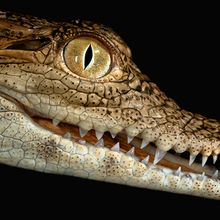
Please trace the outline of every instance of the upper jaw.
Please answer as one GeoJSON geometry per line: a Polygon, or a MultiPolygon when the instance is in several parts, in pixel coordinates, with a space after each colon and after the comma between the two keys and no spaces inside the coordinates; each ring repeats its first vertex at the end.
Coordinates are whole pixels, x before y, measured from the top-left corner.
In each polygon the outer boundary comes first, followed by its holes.
{"type": "MultiPolygon", "coordinates": [[[[84,109],[87,113],[88,118],[92,116],[90,109],[99,109],[116,122],[117,120],[117,126],[113,125],[107,116],[104,123],[94,118],[97,116],[93,116],[94,120],[92,123],[86,119],[80,121],[78,114],[77,119],[73,119],[77,113],[76,109],[81,108],[80,104],[73,100],[68,107],[71,114],[69,118],[57,115],[50,115],[38,109],[29,106],[25,106],[40,115],[51,118],[57,117],[57,119],[72,124],[76,124],[80,127],[85,130],[95,129],[101,132],[110,131],[114,135],[124,130],[130,139],[137,136],[144,140],[142,146],[150,142],[154,142],[159,149],[165,151],[173,149],[178,153],[189,151],[191,155],[195,156],[200,153],[205,157],[213,156],[216,157],[220,151],[220,130],[219,122],[204,117],[200,115],[191,113],[187,111],[180,109],[178,105],[171,99],[166,96],[158,87],[139,71],[130,60],[126,67],[122,72],[120,67],[112,74],[127,75],[127,83],[111,83],[107,82],[104,86],[105,93],[102,94],[97,91],[98,95],[105,99],[108,103],[97,106],[90,103],[84,109]],[[130,76],[126,71],[127,68],[131,70],[130,76]],[[114,87],[119,93],[114,95],[114,87]]],[[[22,36],[24,39],[19,40],[20,43],[28,39],[27,43],[34,36],[41,40],[36,51],[30,50],[22,50],[14,49],[13,45],[18,43],[18,39],[5,40],[4,38],[1,38],[0,63],[5,64],[16,63],[17,70],[20,68],[19,63],[28,63],[28,65],[41,67],[48,71],[52,70],[51,66],[51,62],[56,65],[52,60],[51,53],[48,53],[47,60],[42,60],[44,64],[39,64],[39,53],[43,53],[44,45],[50,49],[52,46],[51,41],[46,43],[47,39],[51,37],[52,31],[51,27],[47,29],[46,28],[40,29],[35,33],[24,27],[22,36]],[[44,66],[48,63],[48,67],[44,66]]],[[[27,93],[37,93],[31,87],[27,93]]],[[[20,26],[14,25],[13,30],[19,30],[20,26]]],[[[98,82],[94,85],[99,88],[103,84],[98,82]]],[[[63,80],[64,87],[71,86],[63,80]]],[[[7,27],[8,23],[1,22],[1,25],[7,27]]],[[[76,80],[79,86],[79,79],[75,78],[71,78],[71,80],[76,80]]],[[[81,78],[81,84],[88,83],[81,78]]],[[[27,70],[24,64],[22,68],[26,72],[27,70]]],[[[63,72],[58,70],[63,77],[63,72]]],[[[82,89],[81,92],[89,92],[82,89]]],[[[55,62],[61,62],[59,59],[55,62]]],[[[77,89],[75,85],[73,89],[77,89]]]]}

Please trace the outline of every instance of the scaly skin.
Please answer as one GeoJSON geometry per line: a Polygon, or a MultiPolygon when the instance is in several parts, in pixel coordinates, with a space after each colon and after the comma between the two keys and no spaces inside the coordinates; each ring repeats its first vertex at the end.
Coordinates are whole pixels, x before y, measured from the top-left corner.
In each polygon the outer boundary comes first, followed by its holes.
{"type": "Polygon", "coordinates": [[[130,50],[120,37],[109,28],[89,22],[75,21],[71,23],[59,22],[52,22],[28,16],[22,16],[11,13],[0,12],[0,162],[6,164],[39,171],[77,176],[92,179],[154,189],[200,196],[215,199],[220,199],[220,182],[217,178],[185,172],[180,172],[158,165],[154,165],[146,160],[141,161],[136,157],[123,153],[116,148],[98,147],[91,143],[79,142],[63,137],[52,129],[47,129],[40,124],[40,118],[54,119],[72,126],[78,126],[84,130],[94,129],[99,133],[107,132],[124,136],[137,137],[147,143],[152,141],[163,153],[171,149],[178,153],[189,152],[192,159],[199,154],[203,155],[204,160],[211,156],[217,157],[220,151],[220,123],[214,120],[183,110],[171,99],[166,96],[147,76],[142,74],[132,61],[130,50]],[[84,71],[82,67],[70,66],[67,62],[75,55],[71,49],[71,42],[77,42],[78,38],[80,45],[81,39],[85,39],[104,48],[105,53],[100,52],[104,60],[97,59],[84,71]],[[110,58],[110,66],[103,63],[110,58]],[[92,69],[91,65],[97,65],[96,70],[92,69]],[[69,57],[65,55],[69,49],[69,57]]]}

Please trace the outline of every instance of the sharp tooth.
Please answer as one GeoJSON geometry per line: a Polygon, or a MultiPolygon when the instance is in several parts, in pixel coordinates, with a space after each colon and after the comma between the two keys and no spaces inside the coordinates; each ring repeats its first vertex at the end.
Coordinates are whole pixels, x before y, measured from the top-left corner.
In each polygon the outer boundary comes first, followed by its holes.
{"type": "Polygon", "coordinates": [[[162,150],[158,148],[157,147],[156,151],[153,164],[155,165],[164,157],[167,152],[162,150]]]}
{"type": "Polygon", "coordinates": [[[218,179],[218,170],[216,170],[212,176],[213,179],[218,179]]]}
{"type": "Polygon", "coordinates": [[[148,164],[150,156],[149,158],[149,154],[148,156],[144,158],[141,162],[145,164],[146,166],[148,164]]]}
{"type": "Polygon", "coordinates": [[[111,132],[110,133],[112,138],[114,139],[115,138],[117,134],[115,134],[111,132]]]}
{"type": "Polygon", "coordinates": [[[134,137],[127,136],[127,142],[128,144],[132,141],[134,137]]]}
{"type": "Polygon", "coordinates": [[[202,181],[206,178],[205,173],[204,171],[203,173],[199,175],[198,173],[197,178],[197,180],[202,181]]]}
{"type": "Polygon", "coordinates": [[[65,133],[63,137],[66,139],[71,140],[71,135],[68,131],[67,133],[65,133]]]}
{"type": "Polygon", "coordinates": [[[180,176],[181,172],[181,167],[180,167],[175,171],[175,175],[180,176]]]}
{"type": "Polygon", "coordinates": [[[135,148],[133,147],[125,154],[132,157],[134,156],[134,154],[135,148]]]}
{"type": "Polygon", "coordinates": [[[54,118],[52,121],[53,125],[57,126],[61,121],[58,119],[54,118]]]}
{"type": "Polygon", "coordinates": [[[105,132],[95,131],[96,137],[99,141],[102,137],[103,137],[104,133],[105,132]]]}
{"type": "Polygon", "coordinates": [[[79,132],[81,137],[84,137],[88,132],[88,130],[85,130],[79,127],[79,132]]]}
{"type": "Polygon", "coordinates": [[[102,137],[95,145],[95,146],[100,147],[104,147],[104,141],[102,137]]]}
{"type": "Polygon", "coordinates": [[[202,156],[202,167],[204,167],[207,161],[208,157],[206,156],[202,156]]]}
{"type": "Polygon", "coordinates": [[[201,176],[203,180],[205,177],[205,172],[203,172],[201,176]]]}
{"type": "Polygon", "coordinates": [[[148,145],[149,143],[150,142],[144,139],[142,139],[141,147],[140,148],[142,149],[148,145]]]}
{"type": "Polygon", "coordinates": [[[213,164],[215,164],[218,158],[218,155],[213,155],[213,164]]]}
{"type": "Polygon", "coordinates": [[[119,152],[120,150],[120,146],[119,142],[115,144],[111,149],[112,151],[116,151],[119,152]]]}
{"type": "Polygon", "coordinates": [[[191,166],[193,163],[196,157],[196,155],[191,155],[190,153],[189,165],[191,166]]]}
{"type": "Polygon", "coordinates": [[[84,145],[86,144],[86,141],[84,140],[79,140],[79,142],[78,140],[79,144],[84,145]]]}

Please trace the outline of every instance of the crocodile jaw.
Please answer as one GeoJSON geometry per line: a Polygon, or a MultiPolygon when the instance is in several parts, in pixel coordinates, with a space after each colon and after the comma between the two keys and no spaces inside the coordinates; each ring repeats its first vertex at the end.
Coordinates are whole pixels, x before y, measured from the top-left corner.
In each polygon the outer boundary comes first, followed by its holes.
{"type": "MultiPolygon", "coordinates": [[[[149,160],[149,156],[145,157],[136,151],[136,155],[129,153],[115,145],[110,149],[105,146],[99,141],[98,144],[94,145],[82,140],[78,141],[71,138],[71,141],[67,135],[62,136],[54,133],[61,133],[70,129],[62,123],[58,128],[46,119],[35,118],[34,121],[14,103],[5,98],[1,97],[0,100],[5,108],[1,113],[2,121],[6,124],[7,119],[13,122],[9,126],[2,134],[4,143],[4,151],[0,153],[2,163],[27,169],[31,169],[37,171],[58,174],[70,175],[85,178],[145,188],[205,197],[215,199],[219,199],[218,191],[219,187],[219,180],[202,175],[189,172],[184,172],[179,169],[175,170],[159,165],[153,165],[149,160]],[[16,144],[16,148],[11,147],[8,142],[13,133],[14,140],[10,143],[16,144]],[[22,127],[24,129],[14,132],[18,124],[17,130],[22,127]],[[22,144],[21,148],[17,147],[22,144]],[[36,138],[33,134],[37,134],[36,138]],[[18,140],[22,137],[21,141],[18,140]]],[[[71,136],[77,136],[72,126],[71,128],[71,136]]],[[[92,137],[87,138],[92,142],[92,137]]]]}

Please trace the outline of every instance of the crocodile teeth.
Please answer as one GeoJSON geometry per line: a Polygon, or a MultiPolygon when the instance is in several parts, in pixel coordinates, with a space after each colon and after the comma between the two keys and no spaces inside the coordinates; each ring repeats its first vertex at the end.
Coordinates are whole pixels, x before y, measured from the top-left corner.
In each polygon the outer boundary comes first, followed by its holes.
{"type": "Polygon", "coordinates": [[[105,132],[95,131],[96,137],[99,141],[102,137],[103,137],[104,133],[105,132]]]}
{"type": "Polygon", "coordinates": [[[218,156],[219,155],[213,155],[213,164],[215,164],[217,160],[218,156]]]}
{"type": "Polygon", "coordinates": [[[142,149],[148,145],[149,143],[150,142],[144,139],[142,139],[141,147],[140,148],[142,149]]]}
{"type": "Polygon", "coordinates": [[[128,136],[127,137],[127,142],[128,144],[132,141],[134,137],[128,136]]]}
{"type": "Polygon", "coordinates": [[[111,132],[110,133],[112,138],[114,139],[115,138],[117,134],[115,134],[111,132]]]}
{"type": "Polygon", "coordinates": [[[119,152],[120,150],[120,143],[119,142],[115,144],[111,149],[112,151],[116,151],[119,152]]]}
{"type": "Polygon", "coordinates": [[[218,170],[216,170],[212,176],[212,178],[217,179],[218,177],[218,170]]]}
{"type": "Polygon", "coordinates": [[[68,131],[67,133],[65,133],[63,137],[66,139],[71,140],[71,135],[68,131]]]}
{"type": "Polygon", "coordinates": [[[191,155],[190,153],[189,165],[191,166],[195,160],[196,159],[196,155],[191,155]]]}
{"type": "Polygon", "coordinates": [[[205,172],[204,172],[200,175],[199,175],[197,179],[201,181],[203,181],[204,180],[206,176],[205,177],[205,172]]]}
{"type": "Polygon", "coordinates": [[[181,167],[179,167],[175,172],[176,177],[177,176],[180,176],[181,172],[181,167]]]}
{"type": "Polygon", "coordinates": [[[148,156],[144,158],[141,162],[145,164],[146,166],[148,164],[150,156],[149,158],[149,154],[148,156]]]}
{"type": "Polygon", "coordinates": [[[207,161],[208,157],[206,156],[202,156],[202,167],[204,167],[207,161]]]}
{"type": "Polygon", "coordinates": [[[79,127],[79,132],[81,137],[84,137],[88,132],[88,130],[85,130],[79,127]]]}
{"type": "Polygon", "coordinates": [[[57,126],[61,121],[58,119],[54,118],[52,121],[53,125],[57,126]]]}
{"type": "Polygon", "coordinates": [[[157,147],[156,151],[153,164],[155,165],[164,157],[167,152],[162,150],[158,148],[157,147]]]}
{"type": "Polygon", "coordinates": [[[100,147],[104,147],[104,141],[102,137],[95,145],[95,146],[100,147]]]}
{"type": "Polygon", "coordinates": [[[125,154],[132,157],[134,156],[134,154],[135,148],[133,147],[125,154]]]}

